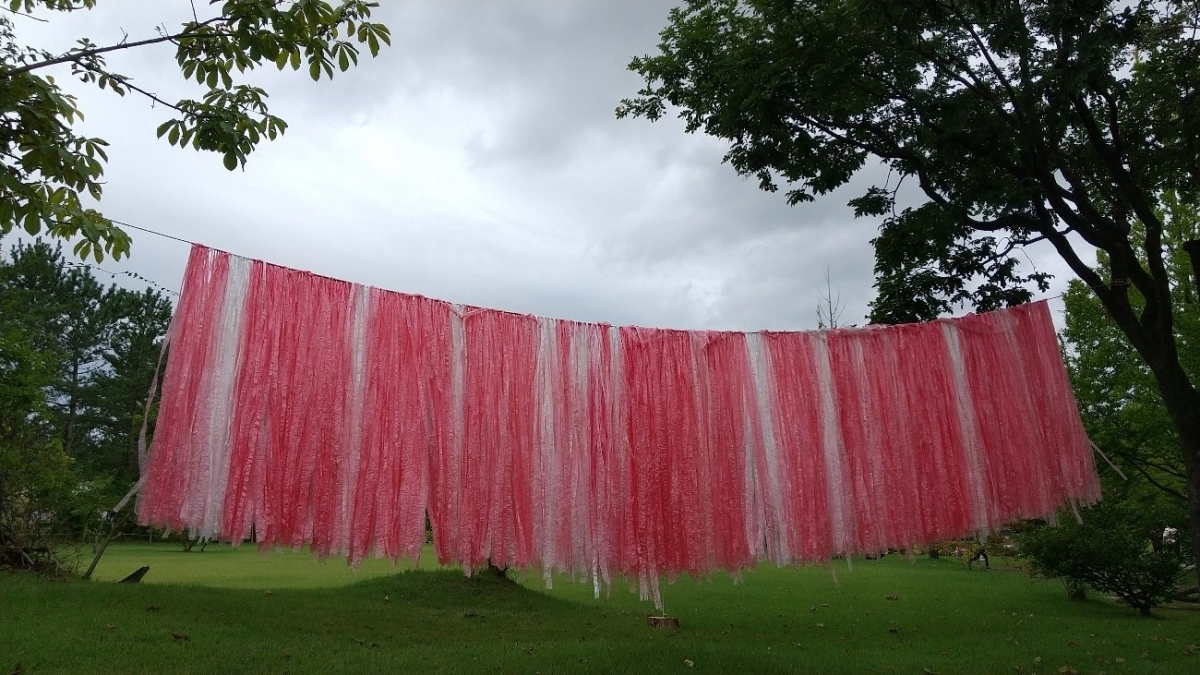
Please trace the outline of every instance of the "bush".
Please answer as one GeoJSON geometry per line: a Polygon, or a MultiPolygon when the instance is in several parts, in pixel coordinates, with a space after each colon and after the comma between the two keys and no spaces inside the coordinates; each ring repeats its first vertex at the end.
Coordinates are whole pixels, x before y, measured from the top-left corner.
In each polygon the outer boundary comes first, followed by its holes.
{"type": "Polygon", "coordinates": [[[1080,598],[1085,585],[1101,592],[1112,593],[1145,615],[1170,598],[1185,569],[1185,555],[1179,543],[1163,546],[1155,539],[1168,524],[1181,528],[1173,515],[1160,510],[1139,508],[1131,503],[1105,503],[1081,511],[1082,524],[1070,513],[1063,514],[1061,525],[1053,526],[1044,524],[1031,529],[1021,537],[1021,553],[1029,559],[1033,573],[1038,576],[1062,579],[1072,597],[1080,598]]]}

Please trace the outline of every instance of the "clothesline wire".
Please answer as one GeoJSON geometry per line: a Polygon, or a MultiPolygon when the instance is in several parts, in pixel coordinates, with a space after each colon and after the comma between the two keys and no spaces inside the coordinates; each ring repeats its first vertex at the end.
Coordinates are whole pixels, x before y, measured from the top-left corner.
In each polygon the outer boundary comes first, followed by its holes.
{"type": "Polygon", "coordinates": [[[132,271],[124,271],[116,272],[101,267],[93,263],[88,262],[66,261],[65,264],[70,267],[87,267],[109,275],[114,281],[117,275],[122,275],[147,283],[161,291],[177,296],[179,295],[179,291],[172,289],[132,271]]]}
{"type": "Polygon", "coordinates": [[[142,227],[125,222],[113,219],[109,220],[116,224],[172,240],[189,245],[194,245],[197,243],[176,236],[160,232],[147,228],[142,227]]]}
{"type": "MultiPolygon", "coordinates": [[[[190,245],[197,245],[197,242],[192,241],[179,237],[129,223],[114,219],[110,219],[110,221],[118,225],[130,228],[182,243],[190,245]]],[[[1062,298],[1065,294],[1065,292],[1052,296],[1041,298],[1045,300],[1054,300],[1062,298]]],[[[330,276],[309,272],[310,274],[327,279],[334,279],[340,281],[345,281],[330,276]]],[[[238,255],[236,253],[225,251],[233,255],[238,255]]],[[[210,246],[204,245],[210,248],[215,248],[210,246]]],[[[513,312],[516,314],[521,314],[518,312],[513,312]]],[[[408,294],[412,295],[416,294],[408,294]]]]}

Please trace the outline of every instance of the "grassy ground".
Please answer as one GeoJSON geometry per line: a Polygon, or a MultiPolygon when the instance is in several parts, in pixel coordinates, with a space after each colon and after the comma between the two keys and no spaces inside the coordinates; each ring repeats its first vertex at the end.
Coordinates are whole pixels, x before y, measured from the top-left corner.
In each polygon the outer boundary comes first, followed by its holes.
{"type": "Polygon", "coordinates": [[[513,584],[486,575],[466,580],[457,570],[393,571],[389,563],[371,563],[356,576],[340,561],[318,562],[304,552],[260,555],[250,548],[211,547],[203,553],[184,553],[167,544],[113,546],[98,573],[102,580],[114,580],[143,564],[152,565],[143,585],[47,581],[0,573],[0,674],[20,664],[26,673],[344,673],[406,672],[429,673],[743,673],[1200,673],[1200,613],[1165,609],[1149,620],[1104,598],[1078,604],[1067,600],[1059,583],[1032,581],[1019,572],[964,570],[958,561],[898,558],[835,564],[836,584],[828,568],[780,569],[761,567],[735,586],[726,576],[698,584],[685,579],[663,590],[668,612],[682,621],[674,633],[648,627],[643,617],[653,609],[620,587],[596,601],[589,586],[561,579],[547,592],[539,578],[513,584]]]}

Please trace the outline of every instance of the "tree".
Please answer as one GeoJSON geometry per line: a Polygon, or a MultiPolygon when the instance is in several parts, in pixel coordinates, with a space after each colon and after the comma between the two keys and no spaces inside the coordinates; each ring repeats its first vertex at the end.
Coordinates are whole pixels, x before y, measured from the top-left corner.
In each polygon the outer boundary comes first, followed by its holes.
{"type": "Polygon", "coordinates": [[[105,289],[86,268],[68,265],[60,250],[39,241],[32,244],[18,244],[12,248],[11,262],[0,266],[0,288],[5,292],[1,309],[5,323],[17,326],[30,338],[31,346],[44,358],[57,365],[56,373],[46,387],[46,406],[57,424],[64,452],[73,456],[78,433],[77,424],[83,411],[83,391],[92,373],[102,365],[100,360],[116,318],[111,304],[118,291],[115,287],[105,289]]]}
{"type": "MultiPolygon", "coordinates": [[[[36,332],[29,331],[23,322],[14,320],[14,294],[6,292],[0,295],[0,446],[0,565],[30,568],[54,574],[61,572],[59,562],[47,542],[45,514],[67,503],[75,482],[70,459],[63,451],[46,399],[46,394],[55,378],[57,367],[56,352],[45,350],[36,332]]],[[[8,272],[12,269],[0,261],[0,272],[8,272]]]]}
{"type": "MultiPolygon", "coordinates": [[[[1137,502],[1149,508],[1186,507],[1186,470],[1178,451],[1178,438],[1151,372],[1093,294],[1079,280],[1072,280],[1064,296],[1066,326],[1061,334],[1064,344],[1064,359],[1088,434],[1127,475],[1127,480],[1107,475],[1107,465],[1100,463],[1107,499],[1137,502]]],[[[1176,253],[1165,259],[1181,338],[1179,342],[1181,364],[1194,378],[1200,371],[1200,300],[1190,277],[1187,259],[1178,253],[1181,242],[1200,237],[1200,212],[1185,208],[1170,194],[1165,194],[1160,216],[1165,226],[1164,243],[1176,253]]],[[[1131,303],[1139,308],[1145,303],[1136,290],[1131,290],[1131,303]]],[[[1105,267],[1102,254],[1100,268],[1105,267]]]]}
{"type": "Polygon", "coordinates": [[[877,318],[927,319],[956,301],[973,300],[979,309],[1028,296],[1023,286],[1040,279],[1020,276],[1012,257],[1016,248],[1047,240],[1097,299],[1150,371],[1179,440],[1178,454],[1186,472],[1192,556],[1200,562],[1200,390],[1180,359],[1180,343],[1197,338],[1178,322],[1167,257],[1186,258],[1192,283],[1200,286],[1200,239],[1189,239],[1173,252],[1164,247],[1165,224],[1158,211],[1168,191],[1190,209],[1200,201],[1200,1],[917,0],[901,3],[860,0],[692,0],[672,11],[655,56],[635,58],[629,66],[646,80],[638,96],[622,102],[617,114],[659,119],[674,105],[688,128],[730,141],[726,161],[769,191],[784,186],[793,204],[841,186],[872,161],[882,163],[899,182],[876,185],[850,203],[858,216],[887,217],[875,243],[877,255],[877,318]],[[897,211],[897,196],[905,180],[915,184],[919,205],[897,211]],[[1105,270],[1093,271],[1079,251],[1081,244],[1104,252],[1105,270]]]}
{"type": "MultiPolygon", "coordinates": [[[[214,14],[204,17],[198,14],[174,31],[159,26],[157,36],[101,46],[84,37],[71,50],[58,54],[17,42],[10,16],[0,16],[0,235],[20,226],[33,235],[44,229],[52,236],[66,238],[81,236],[74,250],[81,258],[127,255],[131,238],[86,202],[101,199],[107,142],[75,134],[72,125],[82,115],[74,96],[64,91],[50,73],[64,70],[84,82],[123,96],[131,92],[165,108],[175,116],[158,127],[158,135],[173,145],[218,153],[229,171],[245,165],[248,154],[264,139],[274,139],[286,130],[286,122],[268,111],[265,90],[237,81],[243,74],[265,64],[297,70],[304,66],[314,81],[357,64],[361,44],[374,56],[391,40],[387,26],[369,21],[375,3],[364,0],[344,0],[338,4],[314,0],[230,0],[208,3],[214,14]],[[207,91],[198,98],[169,102],[106,65],[105,56],[114,51],[144,47],[170,42],[183,79],[193,80],[207,91]]],[[[4,0],[11,16],[92,10],[97,0],[4,0]]]]}
{"type": "MultiPolygon", "coordinates": [[[[84,386],[82,396],[86,411],[85,424],[90,432],[79,455],[90,473],[110,476],[124,491],[139,478],[138,438],[145,414],[149,384],[154,377],[162,342],[172,315],[172,304],[162,293],[149,288],[139,293],[117,288],[102,308],[110,317],[111,327],[100,355],[100,366],[84,386]]],[[[152,428],[155,409],[151,410],[150,428],[152,428]]]]}
{"type": "Polygon", "coordinates": [[[171,314],[171,303],[157,291],[135,292],[113,286],[102,287],[86,265],[65,261],[61,249],[40,242],[14,245],[8,259],[0,259],[0,449],[0,532],[4,562],[58,572],[62,566],[53,546],[56,537],[77,535],[101,524],[110,533],[127,519],[102,520],[102,516],[136,480],[139,472],[137,440],[146,411],[146,398],[171,314]]]}

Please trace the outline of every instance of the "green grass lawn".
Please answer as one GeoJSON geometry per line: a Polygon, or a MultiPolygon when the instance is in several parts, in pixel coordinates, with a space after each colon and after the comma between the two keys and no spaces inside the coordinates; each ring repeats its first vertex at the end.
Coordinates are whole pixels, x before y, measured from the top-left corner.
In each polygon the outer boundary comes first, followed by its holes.
{"type": "Polygon", "coordinates": [[[21,666],[26,675],[46,673],[570,673],[574,672],[679,673],[1200,673],[1200,611],[1160,610],[1150,619],[1101,597],[1082,603],[1068,601],[1060,583],[1031,580],[1021,572],[965,570],[958,561],[890,556],[881,561],[836,562],[831,570],[758,568],[736,585],[725,575],[700,583],[685,579],[663,589],[668,613],[681,619],[681,627],[673,632],[647,627],[644,617],[654,609],[619,585],[610,596],[593,600],[591,586],[556,578],[554,590],[545,590],[539,577],[512,584],[488,575],[466,580],[457,570],[394,568],[387,561],[370,561],[356,574],[339,559],[320,563],[307,553],[279,552],[261,555],[252,548],[209,547],[204,553],[184,553],[171,544],[128,544],[111,546],[93,582],[51,582],[14,574],[0,574],[0,674],[21,666]],[[143,584],[110,583],[145,563],[152,567],[143,584]]]}

